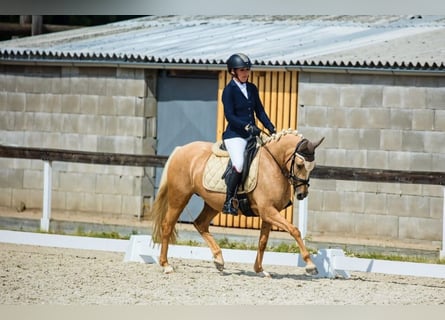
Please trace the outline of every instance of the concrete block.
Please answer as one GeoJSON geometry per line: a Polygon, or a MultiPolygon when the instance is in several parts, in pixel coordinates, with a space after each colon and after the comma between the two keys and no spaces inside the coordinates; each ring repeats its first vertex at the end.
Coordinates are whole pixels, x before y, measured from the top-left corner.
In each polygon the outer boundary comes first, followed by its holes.
{"type": "Polygon", "coordinates": [[[370,150],[379,150],[380,148],[381,135],[381,131],[378,129],[360,129],[359,132],[359,149],[370,150]]]}
{"type": "Polygon", "coordinates": [[[427,109],[423,109],[421,110],[413,110],[413,122],[412,126],[414,130],[422,130],[429,131],[434,130],[434,111],[432,110],[427,109]]]}
{"type": "Polygon", "coordinates": [[[368,86],[363,90],[362,99],[362,106],[367,107],[381,107],[383,104],[383,86],[368,86]]]}
{"type": "Polygon", "coordinates": [[[437,241],[440,241],[442,236],[442,228],[440,223],[436,219],[415,217],[399,217],[399,238],[401,239],[437,241]]]}
{"type": "Polygon", "coordinates": [[[119,214],[121,213],[122,201],[122,196],[120,195],[109,195],[105,194],[102,198],[102,210],[104,213],[119,214]]]}
{"type": "MultiPolygon", "coordinates": [[[[109,84],[110,80],[106,77],[100,76],[91,76],[87,78],[88,86],[88,94],[92,95],[105,96],[111,96],[115,94],[116,94],[116,87],[110,87],[109,84]]],[[[111,79],[112,83],[114,83],[114,79],[111,79]]]]}
{"type": "Polygon", "coordinates": [[[404,131],[397,129],[387,129],[385,130],[381,130],[380,135],[381,133],[381,139],[380,148],[384,150],[393,151],[398,151],[402,149],[402,139],[404,131]]]}
{"type": "Polygon", "coordinates": [[[436,109],[443,109],[445,98],[445,90],[444,86],[439,88],[426,88],[426,106],[427,108],[436,109]]]}
{"type": "Polygon", "coordinates": [[[15,115],[18,114],[22,114],[24,113],[5,111],[0,111],[0,128],[3,130],[11,131],[15,129],[15,115]]]}
{"type": "Polygon", "coordinates": [[[74,76],[72,77],[71,78],[71,92],[72,94],[76,94],[83,95],[88,94],[89,88],[89,82],[87,77],[81,76],[74,76]]]}
{"type": "Polygon", "coordinates": [[[44,112],[46,111],[42,102],[42,94],[31,93],[27,93],[25,96],[25,108],[26,112],[44,112]]]}
{"type": "Polygon", "coordinates": [[[104,197],[100,194],[92,193],[83,193],[83,200],[81,203],[80,207],[82,211],[98,212],[102,212],[102,197],[104,197]]]}
{"type": "MultiPolygon", "coordinates": [[[[51,87],[51,90],[42,94],[46,94],[50,93],[56,95],[58,95],[64,93],[64,89],[66,89],[65,87],[63,90],[62,85],[63,81],[61,77],[59,76],[54,76],[49,79],[51,87]]],[[[67,93],[69,93],[68,91],[67,93]]]]}
{"type": "Polygon", "coordinates": [[[118,118],[118,125],[119,135],[126,136],[138,137],[142,137],[145,136],[145,118],[129,117],[125,117],[123,116],[118,118]]]}
{"type": "Polygon", "coordinates": [[[48,113],[36,112],[34,115],[33,122],[31,127],[28,127],[28,131],[30,129],[34,131],[39,131],[46,132],[51,130],[51,126],[50,126],[52,118],[52,114],[48,113]]]}
{"type": "Polygon", "coordinates": [[[0,171],[0,188],[23,188],[23,184],[24,170],[22,169],[17,169],[1,168],[0,171]]]}
{"type": "Polygon", "coordinates": [[[429,217],[433,219],[437,219],[440,222],[443,216],[443,205],[444,207],[443,198],[441,197],[431,197],[430,200],[430,212],[429,217]]]}
{"type": "Polygon", "coordinates": [[[367,236],[371,238],[375,238],[396,239],[398,236],[398,217],[391,216],[387,216],[375,214],[364,214],[363,216],[355,215],[355,234],[360,237],[367,236]]]}
{"type": "Polygon", "coordinates": [[[340,91],[339,87],[331,84],[327,85],[320,86],[318,94],[318,103],[316,103],[320,106],[333,107],[338,107],[340,104],[340,91]]]}
{"type": "Polygon", "coordinates": [[[323,165],[332,166],[342,166],[344,162],[346,150],[342,149],[326,149],[326,163],[323,165]]]}
{"type": "Polygon", "coordinates": [[[325,119],[327,118],[327,108],[325,107],[307,107],[306,112],[306,118],[305,116],[307,126],[320,127],[325,127],[326,123],[325,119]]]}
{"type": "Polygon", "coordinates": [[[0,128],[0,143],[2,144],[17,145],[24,145],[25,141],[25,134],[24,132],[10,131],[5,131],[0,128]]]}
{"type": "Polygon", "coordinates": [[[434,171],[443,172],[445,172],[445,154],[439,154],[433,153],[432,156],[432,167],[434,171]]]}
{"type": "Polygon", "coordinates": [[[61,192],[55,189],[57,187],[53,186],[52,195],[52,208],[56,209],[60,209],[65,210],[66,208],[66,192],[61,192]]]}
{"type": "Polygon", "coordinates": [[[337,107],[335,108],[327,108],[327,116],[325,120],[327,126],[331,128],[343,128],[348,127],[348,119],[347,115],[349,114],[349,109],[347,108],[337,107]]]}
{"type": "Polygon", "coordinates": [[[101,193],[112,194],[116,194],[117,192],[116,188],[115,183],[116,176],[110,174],[106,175],[100,174],[102,175],[97,175],[96,180],[96,188],[95,193],[99,194],[101,193]]]}
{"type": "Polygon", "coordinates": [[[364,211],[364,193],[358,192],[349,192],[351,193],[346,193],[344,197],[342,197],[341,205],[342,207],[342,212],[346,212],[363,213],[364,211]]]}
{"type": "Polygon", "coordinates": [[[135,149],[137,153],[144,154],[156,154],[156,146],[157,142],[156,139],[152,138],[140,138],[138,137],[135,142],[135,149]]]}
{"type": "Polygon", "coordinates": [[[83,200],[83,193],[67,191],[66,194],[66,210],[77,211],[81,211],[81,208],[83,200]]]}
{"type": "Polygon", "coordinates": [[[425,88],[413,87],[409,87],[402,91],[402,104],[404,108],[417,109],[424,109],[426,104],[426,90],[425,88]]]}
{"type": "Polygon", "coordinates": [[[441,131],[444,132],[445,130],[445,110],[435,110],[433,124],[433,130],[437,131],[441,131]]]}
{"type": "MultiPolygon", "coordinates": [[[[341,211],[342,201],[342,197],[344,194],[344,192],[330,191],[324,191],[319,193],[323,194],[322,195],[322,201],[320,206],[314,208],[311,206],[308,207],[312,210],[322,211],[333,212],[337,212],[341,211]]],[[[312,192],[310,196],[312,199],[312,192]]]]}
{"type": "Polygon", "coordinates": [[[394,129],[412,129],[413,118],[413,114],[412,110],[411,110],[392,109],[391,112],[390,116],[391,122],[391,127],[394,129]]]}
{"type": "Polygon", "coordinates": [[[311,84],[304,83],[300,83],[299,86],[299,95],[298,100],[299,98],[299,104],[305,106],[316,106],[316,101],[318,93],[317,87],[311,84]]]}
{"type": "Polygon", "coordinates": [[[390,118],[390,109],[386,108],[369,108],[371,109],[367,109],[367,111],[366,115],[368,119],[366,126],[367,128],[376,129],[382,129],[389,128],[391,127],[390,118]]]}
{"type": "Polygon", "coordinates": [[[7,102],[6,100],[7,105],[5,110],[22,112],[25,111],[26,99],[26,94],[23,93],[9,92],[7,94],[7,102]]]}
{"type": "Polygon", "coordinates": [[[96,179],[95,175],[90,175],[82,173],[60,172],[59,176],[60,190],[65,191],[85,192],[89,192],[94,193],[96,188],[96,179]]]}
{"type": "Polygon", "coordinates": [[[424,147],[426,152],[430,152],[434,155],[439,154],[445,154],[445,144],[443,143],[443,139],[444,137],[443,132],[430,132],[427,134],[425,134],[424,139],[424,147]]]}
{"type": "Polygon", "coordinates": [[[430,210],[429,206],[429,202],[428,198],[421,196],[417,196],[405,195],[400,194],[400,195],[387,195],[388,209],[388,213],[391,215],[403,217],[429,217],[430,210]]]}
{"type": "Polygon", "coordinates": [[[23,183],[23,187],[29,189],[42,189],[43,187],[43,171],[33,170],[24,170],[23,183]]]}
{"type": "Polygon", "coordinates": [[[366,214],[370,213],[371,214],[378,214],[382,215],[387,213],[387,209],[386,211],[387,206],[386,195],[382,193],[375,193],[367,192],[365,193],[364,194],[364,213],[366,214]]]}
{"type": "Polygon", "coordinates": [[[366,166],[366,159],[367,153],[366,155],[366,150],[346,150],[345,153],[345,157],[343,166],[351,167],[362,168],[366,166]]]}
{"type": "MultiPolygon", "coordinates": [[[[11,207],[12,207],[12,189],[10,188],[4,188],[0,187],[0,206],[11,207]]],[[[1,86],[1,82],[0,84],[1,86]]]]}
{"type": "Polygon", "coordinates": [[[349,128],[364,128],[368,127],[368,109],[366,108],[350,108],[347,113],[346,115],[347,123],[346,127],[349,128]]]}
{"type": "Polygon", "coordinates": [[[42,94],[42,103],[45,107],[46,112],[54,113],[58,114],[61,113],[62,107],[62,99],[61,95],[57,94],[51,94],[47,93],[49,94],[42,94]]]}
{"type": "MultiPolygon", "coordinates": [[[[1,91],[0,92],[0,109],[3,110],[7,110],[7,92],[1,91]]],[[[2,88],[1,86],[1,82],[0,84],[0,88],[2,88]]],[[[1,78],[1,74],[0,76],[1,78]]]]}
{"type": "Polygon", "coordinates": [[[62,96],[62,106],[61,110],[63,113],[72,114],[79,114],[80,112],[80,95],[66,94],[62,96]]]}
{"type": "Polygon", "coordinates": [[[145,99],[144,100],[144,116],[149,118],[154,117],[157,115],[157,99],[155,98],[149,97],[145,99]]]}
{"type": "Polygon", "coordinates": [[[94,115],[98,114],[99,106],[99,97],[95,95],[87,95],[85,94],[80,96],[80,113],[83,114],[94,115]]]}
{"type": "Polygon", "coordinates": [[[104,135],[113,136],[115,136],[119,135],[119,131],[118,126],[119,118],[114,116],[104,116],[105,126],[105,131],[104,135]]]}
{"type": "Polygon", "coordinates": [[[410,170],[417,171],[432,171],[432,155],[429,153],[412,153],[411,157],[410,170]]]}
{"type": "Polygon", "coordinates": [[[402,137],[402,149],[400,149],[404,151],[417,152],[424,152],[425,150],[424,142],[425,140],[425,133],[420,131],[405,131],[402,137]]]}
{"type": "Polygon", "coordinates": [[[133,96],[122,96],[120,97],[116,97],[117,101],[117,115],[122,116],[135,116],[136,112],[136,98],[133,96]]]}
{"type": "Polygon", "coordinates": [[[135,189],[135,180],[137,180],[140,178],[129,176],[113,176],[114,180],[114,193],[116,193],[122,195],[138,195],[140,191],[135,189]]]}
{"type": "Polygon", "coordinates": [[[50,79],[50,78],[43,76],[34,76],[34,84],[32,93],[33,92],[39,94],[51,92],[52,88],[52,83],[50,79]]]}
{"type": "MultiPolygon", "coordinates": [[[[55,92],[59,92],[62,96],[71,94],[71,78],[69,77],[61,77],[60,80],[59,87],[57,91],[53,91],[55,92]]],[[[53,86],[54,88],[54,84],[53,82],[53,86]]]]}
{"type": "Polygon", "coordinates": [[[118,111],[118,100],[111,96],[99,96],[98,114],[105,115],[116,115],[118,114],[117,109],[118,111]]]}
{"type": "Polygon", "coordinates": [[[393,170],[410,170],[411,164],[411,153],[409,152],[403,152],[393,151],[389,157],[389,160],[388,169],[393,170]]]}
{"type": "Polygon", "coordinates": [[[61,120],[63,124],[62,131],[62,132],[67,133],[75,133],[77,134],[81,132],[81,125],[79,115],[75,114],[62,114],[61,116],[61,120]]]}
{"type": "Polygon", "coordinates": [[[402,108],[403,105],[402,100],[402,93],[403,89],[401,87],[395,86],[385,86],[383,89],[383,97],[381,106],[383,107],[396,108],[402,108]]]}
{"type": "Polygon", "coordinates": [[[390,156],[388,152],[381,150],[366,150],[366,167],[368,168],[381,169],[386,169],[388,165],[388,160],[390,156]]]}
{"type": "Polygon", "coordinates": [[[129,79],[125,80],[125,94],[128,96],[138,97],[142,97],[146,96],[146,85],[144,80],[136,79],[129,79]]]}
{"type": "Polygon", "coordinates": [[[363,87],[361,86],[352,85],[349,85],[345,86],[341,86],[340,89],[340,93],[339,106],[348,108],[349,107],[361,107],[362,105],[361,100],[362,102],[363,87]]]}
{"type": "MultiPolygon", "coordinates": [[[[358,181],[337,180],[336,180],[336,190],[340,192],[356,192],[357,188],[357,185],[358,181]]],[[[342,197],[348,196],[346,195],[342,195],[342,197]]]]}
{"type": "Polygon", "coordinates": [[[142,210],[142,197],[140,196],[133,196],[126,195],[122,196],[122,209],[121,213],[124,215],[131,216],[138,216],[141,214],[142,210]]]}
{"type": "Polygon", "coordinates": [[[360,144],[360,138],[357,132],[357,130],[353,129],[345,129],[342,128],[338,129],[338,136],[339,148],[344,149],[358,149],[360,144]]]}
{"type": "Polygon", "coordinates": [[[16,89],[16,78],[11,75],[0,72],[0,90],[6,92],[14,92],[16,89]]]}

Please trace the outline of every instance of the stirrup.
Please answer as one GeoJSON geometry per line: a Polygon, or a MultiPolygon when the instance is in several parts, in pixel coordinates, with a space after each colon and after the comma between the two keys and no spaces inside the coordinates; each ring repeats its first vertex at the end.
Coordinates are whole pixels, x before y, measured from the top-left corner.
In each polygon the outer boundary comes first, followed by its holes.
{"type": "Polygon", "coordinates": [[[224,203],[222,211],[222,213],[227,214],[229,214],[237,216],[238,214],[238,199],[234,198],[232,198],[230,199],[224,203]],[[233,206],[232,201],[236,201],[237,207],[233,206]]]}

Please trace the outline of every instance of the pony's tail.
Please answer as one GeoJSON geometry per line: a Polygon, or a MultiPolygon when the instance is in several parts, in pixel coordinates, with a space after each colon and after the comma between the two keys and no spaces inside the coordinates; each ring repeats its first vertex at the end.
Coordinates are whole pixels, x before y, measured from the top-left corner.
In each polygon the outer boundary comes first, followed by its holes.
{"type": "MultiPolygon", "coordinates": [[[[159,189],[151,211],[151,214],[153,218],[153,229],[152,240],[156,243],[161,243],[162,223],[168,210],[168,193],[167,174],[170,161],[173,155],[179,147],[176,147],[168,158],[163,170],[162,176],[161,177],[159,189]]],[[[176,242],[177,232],[175,228],[170,237],[169,242],[172,243],[176,242]]]]}

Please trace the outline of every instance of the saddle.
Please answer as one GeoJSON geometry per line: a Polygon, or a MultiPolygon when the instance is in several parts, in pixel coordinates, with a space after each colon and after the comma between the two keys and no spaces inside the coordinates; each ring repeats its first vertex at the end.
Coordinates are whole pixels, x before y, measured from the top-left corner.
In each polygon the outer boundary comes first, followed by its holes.
{"type": "MultiPolygon", "coordinates": [[[[251,210],[250,205],[246,194],[255,189],[257,182],[259,158],[260,148],[255,139],[250,139],[246,147],[244,154],[245,161],[244,162],[243,172],[237,192],[239,206],[243,214],[247,216],[256,216],[251,210]]],[[[226,184],[224,178],[227,173],[232,167],[231,161],[228,153],[222,141],[217,141],[212,147],[212,153],[207,162],[204,170],[203,179],[203,185],[207,190],[222,193],[226,193],[226,184]]]]}

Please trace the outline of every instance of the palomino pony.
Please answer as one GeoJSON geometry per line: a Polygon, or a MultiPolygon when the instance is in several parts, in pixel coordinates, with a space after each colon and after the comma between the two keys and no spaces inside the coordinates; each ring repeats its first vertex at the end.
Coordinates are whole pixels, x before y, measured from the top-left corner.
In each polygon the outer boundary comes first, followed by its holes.
{"type": "MultiPolygon", "coordinates": [[[[270,278],[270,274],[263,270],[262,261],[271,229],[273,225],[289,232],[296,241],[300,249],[300,253],[306,264],[306,273],[316,275],[318,271],[305,246],[299,230],[279,213],[289,204],[292,186],[299,201],[303,199],[308,195],[309,175],[315,165],[314,152],[324,138],[314,143],[306,139],[296,131],[289,129],[265,138],[261,147],[256,187],[247,194],[252,211],[261,218],[261,228],[256,259],[254,265],[254,271],[270,278]]],[[[224,261],[221,249],[209,231],[209,227],[212,220],[221,210],[226,195],[220,192],[208,191],[203,185],[203,176],[206,163],[212,153],[212,142],[196,141],[174,149],[166,162],[161,179],[159,190],[152,209],[154,219],[153,232],[153,241],[161,244],[159,262],[165,273],[172,273],[173,269],[167,260],[168,245],[176,241],[176,232],[175,225],[182,211],[194,193],[204,199],[204,206],[201,212],[194,222],[195,227],[209,247],[213,255],[213,262],[218,270],[222,271],[224,267],[224,261]]]]}

